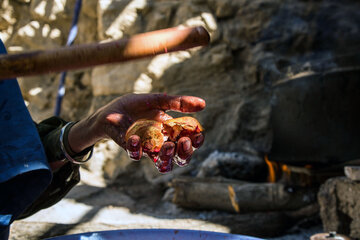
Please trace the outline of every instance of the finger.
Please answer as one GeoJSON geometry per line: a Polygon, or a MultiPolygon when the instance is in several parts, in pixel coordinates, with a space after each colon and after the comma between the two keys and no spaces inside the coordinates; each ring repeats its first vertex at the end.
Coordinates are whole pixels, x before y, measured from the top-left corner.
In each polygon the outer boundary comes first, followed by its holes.
{"type": "Polygon", "coordinates": [[[171,110],[181,112],[195,112],[200,111],[204,109],[206,105],[205,100],[197,97],[191,96],[178,96],[163,94],[139,94],[137,95],[132,95],[128,96],[126,100],[124,100],[129,102],[129,104],[125,104],[125,107],[130,104],[133,107],[137,109],[159,109],[165,111],[171,110]]]}
{"type": "Polygon", "coordinates": [[[156,121],[163,122],[167,120],[172,119],[172,117],[164,112],[163,110],[153,109],[155,110],[147,111],[144,115],[143,113],[142,118],[155,120],[156,121]]]}
{"type": "Polygon", "coordinates": [[[159,156],[161,160],[166,161],[172,160],[176,153],[175,148],[175,144],[176,143],[168,141],[170,142],[165,142],[162,147],[160,151],[159,156]]]}
{"type": "Polygon", "coordinates": [[[180,166],[186,166],[189,162],[191,158],[193,151],[191,140],[189,137],[183,137],[179,139],[177,145],[177,155],[178,155],[175,159],[176,164],[180,166]]]}
{"type": "Polygon", "coordinates": [[[202,99],[197,97],[191,96],[174,96],[163,94],[155,94],[154,96],[156,99],[157,104],[159,108],[165,111],[171,110],[172,111],[177,111],[187,113],[192,112],[196,112],[200,111],[204,109],[206,105],[205,100],[202,99]]]}
{"type": "Polygon", "coordinates": [[[196,148],[200,148],[204,142],[205,137],[203,133],[198,133],[196,134],[195,134],[191,136],[190,137],[192,144],[193,147],[196,148]]]}
{"type": "Polygon", "coordinates": [[[130,158],[137,161],[141,159],[142,155],[142,152],[141,141],[140,137],[136,135],[131,135],[128,140],[126,145],[126,149],[130,158]]]}
{"type": "Polygon", "coordinates": [[[165,142],[162,147],[159,153],[159,158],[156,162],[155,165],[160,173],[166,173],[171,171],[173,167],[173,159],[175,155],[176,151],[175,150],[175,144],[172,142],[165,142]]]}

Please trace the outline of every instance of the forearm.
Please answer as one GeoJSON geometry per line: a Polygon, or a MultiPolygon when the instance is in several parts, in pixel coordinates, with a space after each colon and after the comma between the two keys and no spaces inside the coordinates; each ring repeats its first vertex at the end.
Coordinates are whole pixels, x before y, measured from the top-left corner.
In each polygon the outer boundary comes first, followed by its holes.
{"type": "Polygon", "coordinates": [[[70,148],[73,153],[78,153],[91,146],[103,138],[96,128],[95,122],[91,117],[82,120],[73,125],[69,131],[67,140],[70,148]]]}

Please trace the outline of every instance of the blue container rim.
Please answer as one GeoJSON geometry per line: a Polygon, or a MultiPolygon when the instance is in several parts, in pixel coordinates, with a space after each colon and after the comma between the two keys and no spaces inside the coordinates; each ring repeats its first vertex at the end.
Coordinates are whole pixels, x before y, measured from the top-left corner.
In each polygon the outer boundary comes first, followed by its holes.
{"type": "Polygon", "coordinates": [[[233,240],[264,240],[259,238],[249,236],[234,234],[211,231],[197,230],[181,229],[155,228],[157,229],[151,228],[147,229],[127,229],[111,230],[90,232],[68,235],[60,236],[47,239],[50,240],[115,240],[119,239],[120,235],[124,240],[130,239],[134,240],[138,239],[147,240],[163,240],[167,239],[176,240],[216,240],[220,239],[233,240]],[[146,238],[143,237],[146,235],[146,238]]]}

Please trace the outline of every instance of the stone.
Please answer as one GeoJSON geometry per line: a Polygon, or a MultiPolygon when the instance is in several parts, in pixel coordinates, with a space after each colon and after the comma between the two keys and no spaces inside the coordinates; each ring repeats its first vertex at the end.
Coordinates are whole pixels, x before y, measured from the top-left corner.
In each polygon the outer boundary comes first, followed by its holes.
{"type": "Polygon", "coordinates": [[[223,38],[224,42],[234,50],[241,49],[245,48],[247,43],[245,39],[246,36],[243,36],[247,33],[244,23],[240,22],[236,22],[233,24],[224,26],[223,31],[223,38]],[[238,37],[233,37],[236,36],[238,37]]]}
{"type": "Polygon", "coordinates": [[[11,44],[24,47],[30,50],[40,50],[48,49],[57,48],[62,45],[63,38],[63,34],[60,29],[55,27],[51,28],[49,24],[41,22],[35,20],[28,23],[17,30],[17,34],[12,39],[11,44]]]}
{"type": "Polygon", "coordinates": [[[326,181],[321,187],[318,194],[318,201],[320,205],[320,214],[325,232],[326,231],[335,231],[338,233],[347,235],[353,238],[360,238],[360,204],[358,200],[360,196],[360,184],[357,182],[345,177],[338,177],[336,178],[332,178],[326,181]]]}
{"type": "Polygon", "coordinates": [[[219,1],[209,0],[209,5],[213,7],[214,9],[215,14],[217,18],[225,18],[233,16],[235,14],[236,10],[232,4],[232,0],[227,0],[219,1]]]}
{"type": "Polygon", "coordinates": [[[85,10],[81,12],[79,17],[78,26],[78,32],[77,36],[75,40],[75,44],[91,43],[98,42],[98,35],[96,30],[97,26],[97,20],[96,16],[95,18],[86,14],[85,15],[85,10]]]}
{"type": "Polygon", "coordinates": [[[346,177],[347,177],[352,180],[355,181],[360,181],[360,167],[358,166],[347,166],[343,168],[345,169],[344,170],[346,177]]]}
{"type": "Polygon", "coordinates": [[[180,63],[187,60],[187,59],[191,58],[191,54],[189,52],[183,51],[185,52],[179,52],[161,55],[159,55],[151,59],[151,61],[148,65],[147,70],[148,70],[148,74],[154,78],[154,84],[156,84],[157,80],[162,78],[167,69],[171,68],[172,66],[180,63]]]}
{"type": "Polygon", "coordinates": [[[201,18],[201,12],[209,12],[209,8],[202,8],[198,5],[193,4],[195,3],[189,2],[184,2],[184,4],[181,4],[177,9],[175,15],[175,22],[172,24],[175,26],[183,25],[188,26],[194,26],[198,25],[205,26],[204,22],[201,18]]]}
{"type": "MultiPolygon", "coordinates": [[[[0,21],[0,31],[6,30],[8,28],[12,25],[16,23],[17,19],[16,19],[14,7],[10,4],[8,0],[6,1],[2,1],[1,4],[0,16],[1,14],[0,21]]],[[[4,39],[3,41],[5,41],[4,39]]]]}
{"type": "Polygon", "coordinates": [[[8,15],[11,17],[6,17],[6,19],[13,18],[10,16],[16,17],[16,25],[15,22],[6,30],[7,34],[9,32],[15,33],[7,40],[6,44],[11,52],[19,51],[32,50],[46,49],[58,47],[60,45],[62,45],[63,40],[63,28],[59,26],[50,24],[45,22],[41,19],[33,19],[29,11],[29,4],[25,3],[18,3],[15,1],[11,1],[12,5],[8,7],[9,11],[13,8],[13,15],[5,12],[4,16],[8,15]]]}
{"type": "MultiPolygon", "coordinates": [[[[196,153],[198,158],[203,160],[212,152],[220,147],[223,152],[241,151],[245,148],[251,151],[266,151],[270,149],[271,136],[268,118],[271,108],[269,95],[264,87],[271,81],[275,82],[283,76],[287,67],[303,59],[304,49],[308,53],[319,50],[319,46],[327,46],[323,56],[331,57],[331,47],[345,45],[336,37],[346,24],[350,30],[344,33],[345,41],[352,42],[357,39],[356,14],[357,4],[328,1],[321,3],[258,0],[249,2],[244,0],[225,1],[221,0],[195,1],[118,1],[114,0],[102,1],[90,1],[84,1],[79,24],[79,35],[76,43],[80,43],[121,38],[132,34],[180,25],[187,26],[201,25],[206,27],[211,35],[211,45],[205,48],[158,56],[154,58],[121,64],[103,66],[90,69],[91,75],[81,88],[74,86],[68,88],[68,97],[79,98],[79,104],[65,99],[65,112],[73,111],[63,116],[71,118],[84,116],[86,111],[90,113],[117,96],[128,93],[165,92],[169,94],[191,94],[205,98],[208,104],[206,110],[195,115],[205,124],[207,132],[206,144],[196,153]],[[332,5],[339,9],[337,13],[342,20],[334,23],[334,31],[324,32],[327,37],[321,37],[321,20],[322,16],[331,21],[337,18],[332,13],[332,5]],[[75,108],[80,110],[78,115],[75,108]]],[[[65,42],[72,13],[74,1],[61,1],[52,5],[44,1],[35,0],[23,5],[10,1],[13,10],[9,19],[16,19],[18,29],[28,25],[34,29],[36,37],[11,35],[10,25],[6,28],[11,49],[25,49],[44,47],[54,47],[65,42]],[[60,38],[55,40],[44,38],[38,33],[46,32],[46,23],[50,26],[50,32],[56,28],[63,32],[60,38]],[[31,14],[25,11],[26,4],[31,6],[31,14]],[[32,21],[39,22],[39,29],[34,27],[32,21]],[[41,6],[50,12],[41,14],[41,6]]],[[[36,111],[35,115],[50,110],[46,107],[36,111]]],[[[312,67],[315,61],[307,59],[312,67]]]]}
{"type": "MultiPolygon", "coordinates": [[[[206,109],[193,115],[203,124],[206,131],[205,144],[194,154],[192,163],[194,176],[198,172],[202,161],[206,159],[216,150],[223,153],[246,153],[257,156],[271,149],[272,133],[269,119],[271,111],[271,93],[272,87],[287,76],[301,73],[305,68],[309,70],[325,68],[330,70],[339,67],[357,67],[357,61],[337,61],[338,57],[355,51],[359,41],[359,4],[355,1],[338,1],[328,0],[311,2],[305,1],[275,0],[208,0],[186,1],[170,0],[166,1],[150,0],[106,0],[102,1],[86,0],[83,5],[79,21],[79,33],[75,44],[112,40],[130,36],[134,34],[170,27],[200,25],[205,27],[211,35],[211,43],[206,47],[193,49],[120,64],[101,66],[69,73],[62,117],[68,120],[78,120],[92,113],[113,99],[127,93],[164,92],[168,94],[196,95],[205,99],[207,103],[206,109]]],[[[0,25],[1,37],[9,51],[14,53],[29,50],[56,48],[65,44],[71,22],[75,0],[46,1],[42,0],[31,0],[11,1],[3,0],[0,12],[0,25]]],[[[50,75],[20,79],[25,100],[32,115],[36,122],[52,115],[57,86],[58,75],[50,75]]],[[[126,157],[115,151],[115,146],[98,148],[104,155],[98,154],[99,162],[96,167],[96,160],[92,161],[91,171],[98,172],[99,176],[113,179],[125,172],[127,160],[119,161],[126,157]]],[[[158,177],[151,162],[140,166],[139,176],[145,176],[150,181],[158,177]]],[[[168,113],[178,117],[180,113],[168,113]]],[[[137,165],[129,164],[130,169],[137,165]]]]}
{"type": "Polygon", "coordinates": [[[33,76],[25,78],[18,78],[18,82],[24,99],[28,104],[27,106],[29,111],[32,113],[32,117],[34,121],[39,122],[52,115],[54,110],[53,107],[55,103],[55,99],[57,91],[57,85],[53,84],[56,78],[55,75],[44,75],[40,77],[33,76]]]}
{"type": "Polygon", "coordinates": [[[37,18],[45,20],[46,22],[50,22],[64,19],[69,18],[73,15],[73,11],[75,4],[76,0],[66,0],[52,1],[36,0],[32,0],[30,6],[30,10],[33,16],[37,18]]]}
{"type": "MultiPolygon", "coordinates": [[[[83,1],[82,2],[82,9],[81,13],[88,16],[89,17],[95,19],[97,18],[97,7],[98,1],[96,0],[85,0],[83,1]]],[[[93,31],[95,29],[94,27],[93,31]]],[[[96,32],[95,30],[94,32],[96,32]]],[[[81,21],[81,18],[80,19],[81,21]]]]}
{"type": "Polygon", "coordinates": [[[179,5],[179,3],[171,1],[163,2],[158,2],[154,1],[156,2],[152,2],[150,9],[145,15],[144,18],[147,22],[146,27],[146,32],[151,31],[167,28],[170,24],[171,18],[172,20],[172,15],[176,9],[179,5]]]}
{"type": "Polygon", "coordinates": [[[135,62],[123,63],[115,65],[110,65],[100,66],[93,69],[91,77],[92,81],[92,88],[94,96],[108,95],[112,95],[117,94],[119,95],[133,92],[135,88],[135,84],[137,80],[141,77],[141,72],[145,72],[150,60],[146,59],[144,60],[140,60],[135,62]]]}
{"type": "Polygon", "coordinates": [[[141,20],[138,16],[138,12],[139,13],[147,8],[147,0],[123,1],[118,0],[116,1],[106,0],[108,1],[99,1],[98,8],[98,32],[100,40],[109,39],[119,39],[125,37],[123,36],[131,35],[140,31],[141,29],[141,20]]]}

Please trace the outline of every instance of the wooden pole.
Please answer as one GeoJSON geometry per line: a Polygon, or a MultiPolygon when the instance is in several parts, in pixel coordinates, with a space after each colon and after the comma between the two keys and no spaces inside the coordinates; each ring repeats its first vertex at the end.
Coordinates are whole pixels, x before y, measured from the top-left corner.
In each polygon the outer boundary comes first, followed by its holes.
{"type": "Polygon", "coordinates": [[[111,42],[87,44],[73,46],[50,50],[29,52],[17,54],[0,55],[0,80],[18,77],[44,74],[84,68],[105,64],[121,62],[153,56],[160,54],[187,49],[208,44],[210,40],[208,32],[202,27],[194,27],[192,28],[172,28],[155,31],[136,35],[130,38],[111,42]]]}

